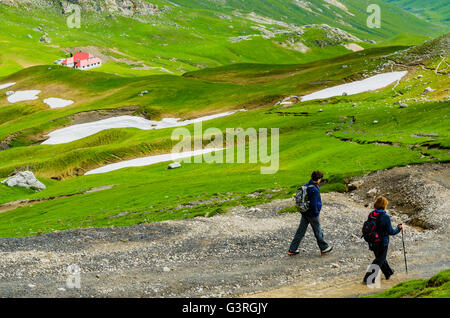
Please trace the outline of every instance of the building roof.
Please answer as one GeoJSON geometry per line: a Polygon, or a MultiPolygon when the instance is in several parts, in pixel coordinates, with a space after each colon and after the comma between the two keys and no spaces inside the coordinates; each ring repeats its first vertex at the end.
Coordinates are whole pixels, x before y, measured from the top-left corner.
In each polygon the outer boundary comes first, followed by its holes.
{"type": "Polygon", "coordinates": [[[101,60],[88,53],[80,52],[76,52],[73,57],[68,58],[63,61],[62,63],[63,65],[74,64],[75,67],[78,67],[91,65],[95,63],[101,62],[101,60]]]}
{"type": "Polygon", "coordinates": [[[92,54],[81,52],[76,52],[73,57],[75,61],[76,60],[86,60],[94,56],[90,55],[92,54]]]}

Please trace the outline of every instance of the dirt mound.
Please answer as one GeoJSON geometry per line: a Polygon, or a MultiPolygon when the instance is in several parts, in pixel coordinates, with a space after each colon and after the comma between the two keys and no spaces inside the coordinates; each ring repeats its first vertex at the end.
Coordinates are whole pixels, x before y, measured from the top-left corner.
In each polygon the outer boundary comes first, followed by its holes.
{"type": "Polygon", "coordinates": [[[445,232],[448,228],[448,215],[447,211],[450,211],[450,164],[432,164],[428,165],[397,167],[387,170],[382,170],[366,176],[354,182],[355,184],[362,183],[352,194],[353,197],[364,204],[371,207],[377,195],[384,195],[390,202],[388,209],[394,214],[407,216],[404,220],[407,224],[418,227],[422,229],[436,229],[445,232]]]}
{"type": "Polygon", "coordinates": [[[113,117],[125,116],[127,115],[131,116],[136,114],[136,112],[139,108],[139,106],[128,106],[126,107],[115,108],[107,109],[101,109],[95,110],[76,113],[72,115],[68,116],[71,120],[70,125],[74,125],[92,122],[110,118],[113,117]]]}

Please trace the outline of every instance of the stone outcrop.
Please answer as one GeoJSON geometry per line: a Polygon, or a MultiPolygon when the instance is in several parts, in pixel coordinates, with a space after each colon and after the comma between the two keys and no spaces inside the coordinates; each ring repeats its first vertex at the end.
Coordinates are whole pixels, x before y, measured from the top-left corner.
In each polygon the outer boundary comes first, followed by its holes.
{"type": "Polygon", "coordinates": [[[16,174],[10,177],[9,177],[0,183],[5,184],[11,187],[16,186],[28,188],[41,190],[46,189],[46,186],[37,179],[31,171],[24,171],[16,174]]]}
{"type": "Polygon", "coordinates": [[[101,1],[83,0],[72,0],[68,1],[59,1],[64,13],[68,8],[69,4],[75,4],[80,6],[82,10],[89,11],[93,11],[101,13],[105,13],[116,14],[124,16],[143,15],[153,15],[159,12],[158,6],[154,4],[145,1],[139,0],[105,0],[101,1]]]}
{"type": "Polygon", "coordinates": [[[78,5],[84,11],[102,13],[115,14],[123,16],[146,15],[152,15],[156,14],[160,11],[157,5],[141,0],[102,0],[98,1],[90,0],[18,0],[0,0],[0,2],[6,5],[18,7],[21,6],[25,7],[36,6],[48,6],[60,8],[62,13],[72,12],[70,8],[71,5],[78,5]]]}

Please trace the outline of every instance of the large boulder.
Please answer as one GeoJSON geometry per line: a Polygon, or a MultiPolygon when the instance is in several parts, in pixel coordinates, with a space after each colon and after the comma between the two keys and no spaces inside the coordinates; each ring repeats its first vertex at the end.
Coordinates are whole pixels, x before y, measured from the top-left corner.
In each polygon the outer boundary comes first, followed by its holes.
{"type": "Polygon", "coordinates": [[[364,181],[362,180],[356,180],[352,182],[347,185],[348,191],[352,191],[357,189],[361,187],[364,183],[364,181]]]}
{"type": "Polygon", "coordinates": [[[37,179],[31,171],[22,171],[24,172],[20,172],[13,176],[9,177],[0,183],[5,184],[11,187],[16,186],[35,189],[41,190],[46,189],[46,186],[37,179]]]}

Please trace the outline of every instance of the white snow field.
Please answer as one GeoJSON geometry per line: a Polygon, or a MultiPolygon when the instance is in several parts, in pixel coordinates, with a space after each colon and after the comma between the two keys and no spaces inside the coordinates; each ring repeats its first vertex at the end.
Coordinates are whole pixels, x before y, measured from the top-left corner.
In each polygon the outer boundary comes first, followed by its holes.
{"type": "Polygon", "coordinates": [[[25,91],[17,91],[15,92],[7,98],[10,103],[14,103],[22,101],[34,100],[38,99],[38,96],[37,95],[42,91],[38,90],[27,90],[25,91]]]}
{"type": "Polygon", "coordinates": [[[50,108],[60,108],[68,106],[74,103],[72,100],[66,100],[58,98],[48,98],[43,100],[43,102],[50,106],[50,108]]]}
{"type": "Polygon", "coordinates": [[[348,95],[352,95],[375,90],[383,88],[393,83],[402,79],[407,73],[407,71],[401,71],[397,72],[392,72],[381,74],[376,75],[362,80],[340,85],[333,87],[324,89],[302,97],[300,101],[305,101],[318,99],[322,99],[337,96],[341,96],[345,93],[348,95]]]}
{"type": "Polygon", "coordinates": [[[150,165],[158,163],[163,162],[171,161],[184,158],[191,157],[207,153],[224,150],[222,148],[208,148],[204,149],[186,152],[165,154],[161,155],[157,155],[146,157],[129,160],[107,165],[87,172],[84,174],[87,175],[105,173],[128,167],[138,167],[150,165]]]}
{"type": "Polygon", "coordinates": [[[0,89],[4,89],[14,85],[17,83],[7,83],[5,84],[0,84],[0,89]]]}
{"type": "Polygon", "coordinates": [[[200,122],[230,115],[237,111],[231,111],[197,118],[192,120],[188,120],[179,122],[179,118],[164,118],[160,121],[156,121],[148,120],[144,118],[135,116],[120,116],[83,124],[79,124],[56,130],[48,134],[49,138],[41,144],[53,145],[66,143],[81,139],[107,129],[120,128],[135,128],[144,130],[159,129],[183,126],[191,124],[196,122],[200,122]]]}

